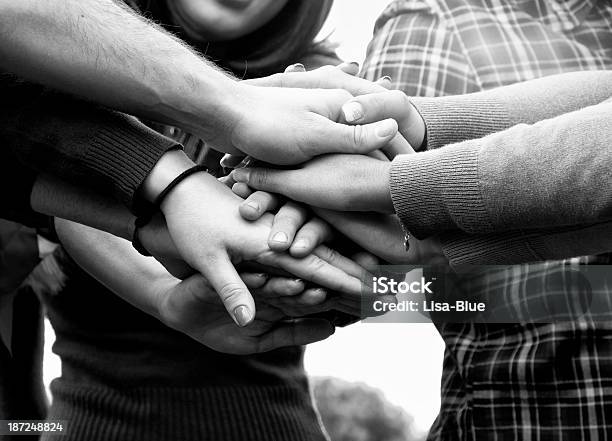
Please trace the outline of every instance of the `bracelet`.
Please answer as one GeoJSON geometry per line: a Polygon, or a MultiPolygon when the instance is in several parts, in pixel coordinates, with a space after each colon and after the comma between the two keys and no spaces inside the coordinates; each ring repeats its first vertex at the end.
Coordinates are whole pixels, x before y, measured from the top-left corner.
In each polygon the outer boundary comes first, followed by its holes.
{"type": "Polygon", "coordinates": [[[188,177],[196,173],[203,172],[208,172],[208,168],[203,165],[196,165],[178,175],[175,179],[171,181],[168,185],[158,196],[155,200],[154,205],[155,208],[159,209],[162,202],[175,187],[188,177]]]}
{"type": "Polygon", "coordinates": [[[173,180],[167,186],[157,197],[150,210],[137,217],[134,223],[134,231],[132,239],[132,246],[142,255],[148,257],[152,256],[150,252],[146,249],[140,240],[139,235],[139,229],[147,225],[151,220],[154,214],[154,210],[158,210],[162,202],[175,187],[186,178],[198,172],[208,172],[208,167],[201,165],[196,165],[186,170],[180,174],[173,180]]]}

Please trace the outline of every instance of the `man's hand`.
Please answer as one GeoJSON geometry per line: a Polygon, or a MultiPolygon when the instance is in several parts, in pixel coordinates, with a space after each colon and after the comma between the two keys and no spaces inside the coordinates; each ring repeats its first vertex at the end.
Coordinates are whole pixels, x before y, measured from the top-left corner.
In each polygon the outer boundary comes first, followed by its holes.
{"type": "Polygon", "coordinates": [[[252,189],[281,194],[293,200],[305,203],[312,206],[340,211],[374,211],[392,214],[393,208],[389,187],[389,178],[391,163],[361,155],[339,155],[324,155],[308,162],[301,167],[293,170],[284,170],[257,168],[243,168],[232,171],[232,178],[238,183],[246,184],[252,189]]]}
{"type": "Polygon", "coordinates": [[[319,155],[336,152],[341,153],[366,154],[381,148],[388,144],[397,135],[397,123],[390,118],[370,124],[349,126],[338,122],[342,119],[341,106],[353,97],[349,92],[337,89],[300,89],[250,86],[241,82],[237,96],[232,98],[236,112],[235,118],[229,122],[226,134],[210,141],[216,149],[230,153],[243,153],[267,162],[281,165],[302,163],[319,155]]]}
{"type": "MultiPolygon", "coordinates": [[[[319,319],[291,319],[278,309],[264,303],[258,304],[257,315],[251,325],[245,328],[237,327],[227,314],[224,306],[213,289],[201,275],[195,275],[183,281],[170,278],[157,288],[157,315],[163,323],[190,336],[199,342],[217,351],[240,355],[264,352],[283,347],[308,344],[325,339],[334,333],[334,328],[329,322],[319,319]]],[[[292,289],[291,280],[279,279],[267,279],[253,275],[245,275],[243,282],[258,296],[277,296],[288,289],[292,289]]]]}

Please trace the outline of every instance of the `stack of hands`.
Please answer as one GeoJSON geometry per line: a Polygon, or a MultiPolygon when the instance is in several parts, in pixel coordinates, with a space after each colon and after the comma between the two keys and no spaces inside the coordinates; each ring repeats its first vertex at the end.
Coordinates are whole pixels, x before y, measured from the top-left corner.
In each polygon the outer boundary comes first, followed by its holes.
{"type": "MultiPolygon", "coordinates": [[[[214,148],[229,153],[221,164],[235,170],[219,181],[207,173],[196,173],[181,181],[159,204],[160,211],[148,224],[134,232],[146,250],[169,271],[150,276],[154,306],[142,306],[169,326],[185,333],[213,349],[240,354],[266,351],[283,346],[306,344],[326,338],[334,332],[333,314],[319,315],[334,310],[356,317],[366,314],[362,307],[371,280],[366,268],[379,262],[404,263],[422,261],[425,254],[439,255],[436,244],[413,242],[409,251],[405,247],[403,230],[394,212],[389,189],[390,160],[397,155],[412,153],[424,143],[425,124],[404,93],[386,90],[390,82],[386,77],[375,83],[354,77],[359,67],[352,63],[304,73],[302,65],[291,66],[285,73],[242,83],[241,111],[230,124],[229,136],[217,136],[214,148]],[[347,258],[327,245],[341,234],[355,243],[361,251],[347,258]],[[245,163],[277,165],[282,168],[244,167],[245,163]]],[[[180,151],[170,151],[162,158],[143,186],[144,195],[151,201],[178,175],[195,165],[180,151]]],[[[88,227],[58,221],[58,231],[88,227]]],[[[63,242],[69,250],[71,231],[63,234],[63,242]]],[[[127,299],[138,305],[139,299],[127,299]]]]}

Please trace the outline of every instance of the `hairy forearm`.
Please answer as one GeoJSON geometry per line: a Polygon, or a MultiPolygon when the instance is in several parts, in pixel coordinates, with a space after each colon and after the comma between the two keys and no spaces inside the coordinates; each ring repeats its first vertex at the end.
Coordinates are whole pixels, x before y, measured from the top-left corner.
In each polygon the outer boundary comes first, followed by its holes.
{"type": "Polygon", "coordinates": [[[59,2],[32,0],[0,0],[0,67],[33,81],[62,90],[128,113],[184,127],[206,138],[214,137],[211,128],[228,120],[227,105],[220,105],[230,99],[235,81],[215,68],[177,39],[121,4],[112,0],[67,0],[59,2]]]}
{"type": "Polygon", "coordinates": [[[47,175],[40,175],[34,183],[30,199],[31,206],[34,211],[47,215],[66,219],[104,231],[118,237],[131,240],[133,234],[134,216],[119,202],[111,198],[100,196],[85,188],[72,185],[47,175]]]}

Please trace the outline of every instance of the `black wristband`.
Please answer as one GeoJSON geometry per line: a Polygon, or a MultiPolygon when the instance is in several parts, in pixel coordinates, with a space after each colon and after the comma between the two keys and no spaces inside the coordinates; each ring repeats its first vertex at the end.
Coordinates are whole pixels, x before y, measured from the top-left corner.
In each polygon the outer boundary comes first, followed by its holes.
{"type": "Polygon", "coordinates": [[[168,185],[157,197],[149,210],[136,218],[134,225],[134,231],[132,241],[133,247],[142,255],[148,257],[152,256],[148,250],[144,246],[140,240],[138,233],[139,229],[147,225],[151,220],[157,210],[159,210],[161,204],[170,192],[181,182],[188,177],[199,172],[207,172],[208,168],[202,165],[196,165],[183,172],[174,179],[168,185]]]}
{"type": "Polygon", "coordinates": [[[175,187],[184,180],[188,177],[196,173],[201,172],[208,172],[208,167],[201,165],[197,165],[179,174],[175,179],[171,181],[168,185],[158,196],[155,200],[154,205],[156,209],[159,209],[162,202],[175,187]]]}

